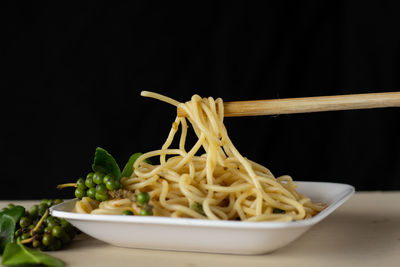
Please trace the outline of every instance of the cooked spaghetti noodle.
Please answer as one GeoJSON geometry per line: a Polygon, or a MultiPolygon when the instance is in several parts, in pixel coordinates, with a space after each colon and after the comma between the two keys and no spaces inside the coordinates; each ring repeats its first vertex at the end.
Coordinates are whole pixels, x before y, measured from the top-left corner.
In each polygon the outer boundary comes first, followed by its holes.
{"type": "MultiPolygon", "coordinates": [[[[142,96],[152,97],[184,109],[189,118],[176,117],[166,141],[160,149],[143,154],[134,163],[134,171],[131,177],[123,177],[121,181],[125,190],[137,194],[141,192],[148,192],[155,216],[183,217],[219,220],[276,221],[289,221],[309,218],[321,211],[325,206],[320,203],[312,203],[310,199],[296,191],[296,186],[291,177],[286,175],[277,178],[266,168],[242,156],[232,143],[228,136],[227,131],[223,123],[224,112],[222,99],[204,98],[194,95],[190,102],[180,103],[170,98],[154,93],[143,91],[142,96]],[[197,142],[188,151],[185,146],[187,134],[187,118],[191,124],[198,138],[197,142]],[[181,132],[179,143],[179,148],[169,148],[180,126],[181,132]],[[158,157],[160,164],[154,165],[145,162],[146,159],[158,157]],[[197,155],[202,148],[206,152],[201,155],[197,155]]],[[[126,196],[98,203],[90,199],[85,198],[77,202],[75,209],[77,212],[97,214],[120,214],[127,209],[138,215],[138,208],[134,198],[126,196]]]]}

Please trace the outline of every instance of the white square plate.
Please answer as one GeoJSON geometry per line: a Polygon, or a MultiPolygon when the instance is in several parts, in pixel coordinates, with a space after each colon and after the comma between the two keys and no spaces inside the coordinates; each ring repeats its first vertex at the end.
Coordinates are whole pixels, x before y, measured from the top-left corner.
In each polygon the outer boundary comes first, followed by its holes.
{"type": "Polygon", "coordinates": [[[64,218],[83,232],[95,238],[116,246],[138,248],[185,251],[238,254],[260,254],[272,251],[287,245],[330,214],[352,196],[354,192],[354,186],[345,184],[318,182],[297,182],[299,192],[311,198],[312,202],[322,202],[328,204],[327,208],[312,218],[304,220],[291,222],[257,222],[225,221],[147,216],[100,215],[82,214],[71,212],[77,199],[70,200],[50,208],[50,213],[54,216],[64,218]]]}

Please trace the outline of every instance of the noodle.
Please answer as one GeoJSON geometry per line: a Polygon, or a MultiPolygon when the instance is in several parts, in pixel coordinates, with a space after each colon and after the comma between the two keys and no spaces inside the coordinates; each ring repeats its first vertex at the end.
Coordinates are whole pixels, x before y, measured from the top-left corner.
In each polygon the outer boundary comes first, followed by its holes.
{"type": "MultiPolygon", "coordinates": [[[[135,194],[142,192],[148,192],[150,196],[150,202],[155,216],[185,217],[192,218],[220,220],[279,221],[290,221],[310,218],[322,210],[326,206],[320,203],[312,203],[310,199],[296,191],[297,186],[290,176],[285,175],[277,178],[266,168],[242,156],[232,143],[228,136],[227,131],[223,123],[224,114],[222,99],[202,98],[195,94],[188,103],[180,103],[170,98],[155,93],[143,91],[142,96],[152,97],[179,107],[186,111],[189,121],[199,139],[188,152],[185,147],[188,128],[186,118],[177,117],[173,123],[169,134],[161,149],[142,154],[134,163],[134,171],[132,175],[121,179],[124,189],[135,194]],[[180,125],[181,131],[178,150],[170,148],[180,125]],[[147,164],[145,159],[159,157],[160,165],[147,164]],[[202,148],[206,152],[201,155],[197,155],[202,148]]],[[[75,208],[75,212],[97,214],[120,214],[127,209],[138,215],[140,208],[132,197],[106,200],[100,203],[87,198],[78,201],[75,208]]]]}

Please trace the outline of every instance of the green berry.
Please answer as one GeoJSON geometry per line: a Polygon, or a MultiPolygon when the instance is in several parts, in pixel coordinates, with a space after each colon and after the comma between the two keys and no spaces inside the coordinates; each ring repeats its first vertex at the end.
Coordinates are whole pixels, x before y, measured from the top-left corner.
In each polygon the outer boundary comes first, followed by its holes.
{"type": "Polygon", "coordinates": [[[95,198],[96,200],[101,201],[105,201],[109,199],[109,197],[107,193],[101,194],[102,193],[97,193],[96,191],[95,198]]]}
{"type": "Polygon", "coordinates": [[[91,172],[87,174],[86,179],[89,178],[93,178],[94,174],[95,173],[91,172]]]}
{"type": "Polygon", "coordinates": [[[44,198],[44,199],[41,200],[40,204],[46,204],[49,208],[52,204],[52,200],[44,198]]]}
{"type": "Polygon", "coordinates": [[[36,240],[32,242],[32,246],[35,248],[39,247],[41,244],[42,243],[38,240],[36,240]]]}
{"type": "Polygon", "coordinates": [[[75,189],[75,196],[80,199],[81,199],[85,196],[86,192],[84,188],[83,190],[81,187],[79,187],[75,189]]]}
{"type": "Polygon", "coordinates": [[[139,215],[144,216],[149,216],[153,215],[152,211],[151,210],[149,211],[145,209],[141,209],[139,213],[139,215]]]}
{"type": "Polygon", "coordinates": [[[95,187],[96,185],[96,184],[93,180],[93,176],[89,177],[87,177],[85,181],[85,183],[86,187],[91,188],[95,187]]]}
{"type": "Polygon", "coordinates": [[[114,176],[111,174],[106,174],[108,175],[104,176],[103,181],[104,184],[106,184],[106,182],[111,180],[115,180],[114,176]]]}
{"type": "Polygon", "coordinates": [[[52,227],[51,226],[47,226],[44,228],[44,232],[47,233],[51,233],[52,231],[52,227]]]}
{"type": "Polygon", "coordinates": [[[60,218],[60,223],[61,227],[65,228],[69,226],[70,225],[68,221],[63,218],[60,218]]]}
{"type": "Polygon", "coordinates": [[[52,230],[52,234],[54,237],[61,238],[65,233],[64,229],[60,226],[56,225],[58,226],[54,226],[52,230]]]}
{"type": "Polygon", "coordinates": [[[23,228],[28,227],[32,222],[32,220],[28,217],[22,217],[19,222],[19,223],[22,229],[23,228]]]}
{"type": "Polygon", "coordinates": [[[123,215],[134,215],[132,211],[128,210],[124,210],[122,214],[123,215]]]}
{"type": "Polygon", "coordinates": [[[95,172],[93,176],[93,179],[94,183],[99,184],[101,184],[103,180],[104,175],[105,177],[104,173],[99,172],[95,172]]]}
{"type": "Polygon", "coordinates": [[[52,220],[48,222],[47,225],[48,227],[52,227],[53,228],[59,225],[58,221],[56,220],[52,220]]]}
{"type": "Polygon", "coordinates": [[[149,202],[150,198],[149,194],[146,192],[140,192],[137,196],[137,203],[141,205],[147,204],[149,202]]]}
{"type": "Polygon", "coordinates": [[[106,185],[102,184],[98,184],[96,187],[96,193],[102,194],[106,194],[107,193],[107,189],[106,185]]]}
{"type": "Polygon", "coordinates": [[[95,199],[96,189],[95,187],[91,187],[93,188],[89,188],[86,192],[87,196],[91,198],[91,199],[95,199]]]}
{"type": "Polygon", "coordinates": [[[39,207],[38,205],[34,205],[30,208],[29,212],[31,216],[32,217],[34,218],[38,217],[39,211],[39,207]]]}
{"type": "Polygon", "coordinates": [[[115,190],[119,188],[120,184],[118,180],[114,179],[110,180],[107,180],[105,183],[106,186],[108,190],[115,190]]]}
{"type": "Polygon", "coordinates": [[[53,242],[54,238],[49,234],[47,233],[43,235],[42,242],[44,246],[50,246],[53,242]]]}
{"type": "Polygon", "coordinates": [[[83,178],[79,178],[76,183],[77,183],[77,186],[80,187],[86,187],[85,184],[85,180],[83,178]]]}
{"type": "Polygon", "coordinates": [[[54,206],[55,205],[62,203],[64,201],[61,199],[55,199],[53,202],[54,206]]]}

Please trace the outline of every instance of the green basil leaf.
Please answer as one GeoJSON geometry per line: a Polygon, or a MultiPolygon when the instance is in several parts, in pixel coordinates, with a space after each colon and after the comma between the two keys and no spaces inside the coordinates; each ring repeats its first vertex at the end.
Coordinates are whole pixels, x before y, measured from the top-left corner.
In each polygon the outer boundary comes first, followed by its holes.
{"type": "Polygon", "coordinates": [[[7,243],[15,241],[14,240],[14,234],[16,226],[18,222],[24,213],[25,212],[25,208],[21,206],[16,206],[8,210],[1,212],[0,213],[0,254],[2,254],[7,243]]]}
{"type": "MultiPolygon", "coordinates": [[[[125,166],[122,173],[122,177],[129,177],[132,175],[133,171],[133,166],[135,162],[143,153],[137,152],[139,153],[135,153],[132,155],[131,156],[125,166]]],[[[143,161],[149,164],[152,164],[149,158],[148,158],[143,161]]]]}
{"type": "Polygon", "coordinates": [[[122,173],[122,177],[130,177],[132,175],[133,171],[133,166],[135,162],[135,161],[143,154],[139,152],[137,153],[132,154],[125,166],[122,173]]]}
{"type": "Polygon", "coordinates": [[[121,172],[119,167],[115,160],[105,149],[98,147],[95,152],[94,162],[92,166],[93,171],[97,171],[102,172],[107,174],[110,173],[114,175],[115,177],[120,178],[121,176],[121,172]]]}
{"type": "Polygon", "coordinates": [[[199,202],[194,202],[191,206],[191,208],[200,214],[205,216],[207,214],[205,214],[203,209],[202,204],[198,203],[199,202]]]}
{"type": "Polygon", "coordinates": [[[34,264],[38,265],[40,264],[51,267],[64,267],[65,263],[58,259],[49,255],[34,249],[24,246],[18,239],[18,243],[9,243],[7,244],[2,257],[2,264],[7,266],[26,265],[30,265],[34,264]]]}

